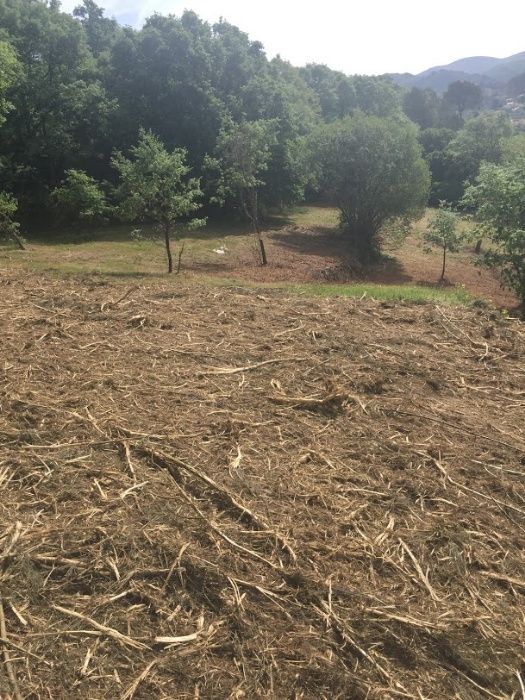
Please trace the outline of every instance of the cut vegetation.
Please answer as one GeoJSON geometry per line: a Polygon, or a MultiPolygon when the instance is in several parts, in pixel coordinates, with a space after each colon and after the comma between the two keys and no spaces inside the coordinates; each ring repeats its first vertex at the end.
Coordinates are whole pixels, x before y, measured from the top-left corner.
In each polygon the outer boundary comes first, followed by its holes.
{"type": "Polygon", "coordinates": [[[522,324],[486,311],[360,299],[313,299],[279,291],[213,287],[151,280],[137,284],[38,275],[31,280],[14,270],[1,278],[2,381],[0,387],[0,525],[2,650],[4,658],[0,687],[1,697],[134,698],[398,698],[519,698],[522,671],[525,497],[525,337],[522,324]]]}

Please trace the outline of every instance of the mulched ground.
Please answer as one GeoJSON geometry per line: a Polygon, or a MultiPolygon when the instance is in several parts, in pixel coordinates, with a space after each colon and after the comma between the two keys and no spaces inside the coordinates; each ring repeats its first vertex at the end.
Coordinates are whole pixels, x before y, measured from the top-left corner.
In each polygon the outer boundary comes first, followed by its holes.
{"type": "Polygon", "coordinates": [[[277,291],[206,287],[170,280],[127,285],[95,278],[61,280],[12,272],[0,279],[0,698],[160,698],[457,699],[525,697],[524,637],[525,551],[525,326],[486,310],[288,296],[277,291]]]}

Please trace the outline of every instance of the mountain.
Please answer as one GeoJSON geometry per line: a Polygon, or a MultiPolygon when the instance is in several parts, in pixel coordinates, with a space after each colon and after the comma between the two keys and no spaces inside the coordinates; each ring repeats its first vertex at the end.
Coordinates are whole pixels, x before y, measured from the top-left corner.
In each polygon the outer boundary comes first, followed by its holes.
{"type": "Polygon", "coordinates": [[[466,80],[476,83],[482,87],[496,89],[503,87],[509,80],[525,72],[525,51],[505,58],[498,58],[486,56],[478,56],[462,58],[447,65],[432,67],[416,75],[407,73],[401,74],[389,74],[390,78],[399,85],[406,87],[430,88],[439,93],[445,92],[450,84],[458,80],[466,80]]]}

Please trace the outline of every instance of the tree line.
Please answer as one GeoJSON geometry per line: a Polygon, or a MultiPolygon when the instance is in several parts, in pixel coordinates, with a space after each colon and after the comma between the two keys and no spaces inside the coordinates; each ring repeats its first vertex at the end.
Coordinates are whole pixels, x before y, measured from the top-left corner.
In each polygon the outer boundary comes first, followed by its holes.
{"type": "MultiPolygon", "coordinates": [[[[140,30],[120,26],[91,0],[85,0],[70,15],[61,11],[57,0],[0,0],[0,230],[19,239],[16,221],[81,225],[114,218],[158,223],[166,241],[169,268],[174,269],[169,238],[178,221],[198,227],[211,211],[241,212],[249,220],[258,239],[262,264],[266,259],[259,217],[272,208],[282,209],[306,198],[323,199],[339,208],[342,226],[357,257],[368,263],[378,256],[391,222],[408,221],[420,215],[426,205],[443,202],[483,215],[473,188],[480,193],[489,174],[486,164],[523,175],[524,135],[517,133],[507,117],[495,112],[477,113],[483,103],[480,88],[463,80],[451,85],[442,97],[430,90],[402,90],[387,78],[345,75],[320,64],[297,68],[278,57],[268,60],[262,45],[226,21],[210,25],[188,10],[181,17],[152,15],[140,30]]],[[[525,286],[523,271],[517,273],[519,284],[525,286]]],[[[519,217],[512,230],[525,228],[519,217]]],[[[512,266],[520,264],[520,250],[512,266]]],[[[519,232],[514,247],[522,244],[519,232]]]]}

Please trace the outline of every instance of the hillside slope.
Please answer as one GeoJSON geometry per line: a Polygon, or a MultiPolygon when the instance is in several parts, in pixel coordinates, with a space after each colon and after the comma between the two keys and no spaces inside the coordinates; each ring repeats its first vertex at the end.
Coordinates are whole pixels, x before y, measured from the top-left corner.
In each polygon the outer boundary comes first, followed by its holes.
{"type": "Polygon", "coordinates": [[[523,325],[480,310],[285,295],[281,292],[189,286],[175,280],[126,282],[5,273],[1,280],[2,374],[0,388],[0,605],[4,662],[0,670],[0,697],[104,698],[264,698],[347,699],[519,697],[522,670],[525,500],[525,334],[523,325]]]}
{"type": "Polygon", "coordinates": [[[450,83],[459,80],[468,80],[484,87],[501,87],[511,79],[525,71],[525,51],[505,58],[498,58],[483,56],[462,58],[446,65],[432,67],[416,75],[407,73],[403,74],[390,74],[393,80],[404,87],[432,88],[437,92],[444,92],[450,83]]]}

